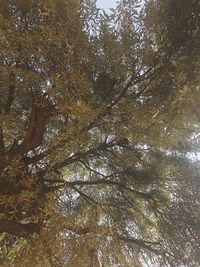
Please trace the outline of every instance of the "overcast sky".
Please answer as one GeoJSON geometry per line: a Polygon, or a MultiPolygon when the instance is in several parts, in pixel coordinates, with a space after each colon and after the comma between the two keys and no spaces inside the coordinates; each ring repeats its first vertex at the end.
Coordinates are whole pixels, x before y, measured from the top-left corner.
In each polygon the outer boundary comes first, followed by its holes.
{"type": "Polygon", "coordinates": [[[116,4],[117,0],[97,0],[97,7],[101,8],[107,11],[108,10],[110,9],[108,8],[112,8],[116,6],[116,4]]]}

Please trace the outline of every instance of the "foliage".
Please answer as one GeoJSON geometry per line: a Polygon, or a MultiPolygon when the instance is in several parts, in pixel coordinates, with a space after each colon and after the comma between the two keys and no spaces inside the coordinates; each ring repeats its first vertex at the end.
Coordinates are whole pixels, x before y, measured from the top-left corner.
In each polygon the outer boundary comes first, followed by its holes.
{"type": "Polygon", "coordinates": [[[139,267],[145,264],[151,266],[198,266],[200,262],[199,179],[199,164],[194,155],[199,153],[200,89],[199,85],[200,49],[200,8],[198,0],[148,0],[143,7],[139,0],[120,1],[117,7],[108,13],[96,8],[95,1],[61,0],[0,0],[0,33],[1,37],[0,50],[0,226],[1,237],[0,262],[1,266],[86,266],[131,266],[139,267]]]}

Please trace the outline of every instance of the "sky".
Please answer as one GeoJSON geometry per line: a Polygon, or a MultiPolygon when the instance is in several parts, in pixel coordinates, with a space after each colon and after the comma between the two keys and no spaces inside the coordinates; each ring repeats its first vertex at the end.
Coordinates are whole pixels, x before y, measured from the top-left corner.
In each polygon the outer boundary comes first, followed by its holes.
{"type": "Polygon", "coordinates": [[[116,5],[117,0],[97,0],[97,7],[100,8],[105,9],[103,10],[108,11],[110,7],[111,8],[114,8],[116,5]]]}

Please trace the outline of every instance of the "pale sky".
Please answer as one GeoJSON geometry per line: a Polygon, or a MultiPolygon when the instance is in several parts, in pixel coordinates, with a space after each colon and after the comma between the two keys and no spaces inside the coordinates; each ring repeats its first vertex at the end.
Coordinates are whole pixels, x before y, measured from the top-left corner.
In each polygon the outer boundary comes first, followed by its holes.
{"type": "Polygon", "coordinates": [[[97,0],[97,7],[100,8],[101,8],[107,11],[110,9],[108,8],[114,8],[116,5],[117,0],[97,0]]]}

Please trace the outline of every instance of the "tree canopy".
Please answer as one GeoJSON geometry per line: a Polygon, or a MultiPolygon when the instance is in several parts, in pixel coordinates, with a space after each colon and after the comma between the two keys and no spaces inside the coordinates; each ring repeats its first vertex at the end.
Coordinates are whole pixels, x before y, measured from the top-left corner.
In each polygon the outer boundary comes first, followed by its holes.
{"type": "Polygon", "coordinates": [[[198,156],[200,152],[199,134],[200,126],[200,6],[198,0],[148,0],[144,2],[139,0],[121,0],[115,9],[111,9],[109,13],[97,8],[94,0],[0,0],[0,186],[0,266],[99,267],[127,266],[134,267],[150,266],[191,267],[200,266],[200,196],[199,192],[200,180],[200,170],[198,156]]]}

